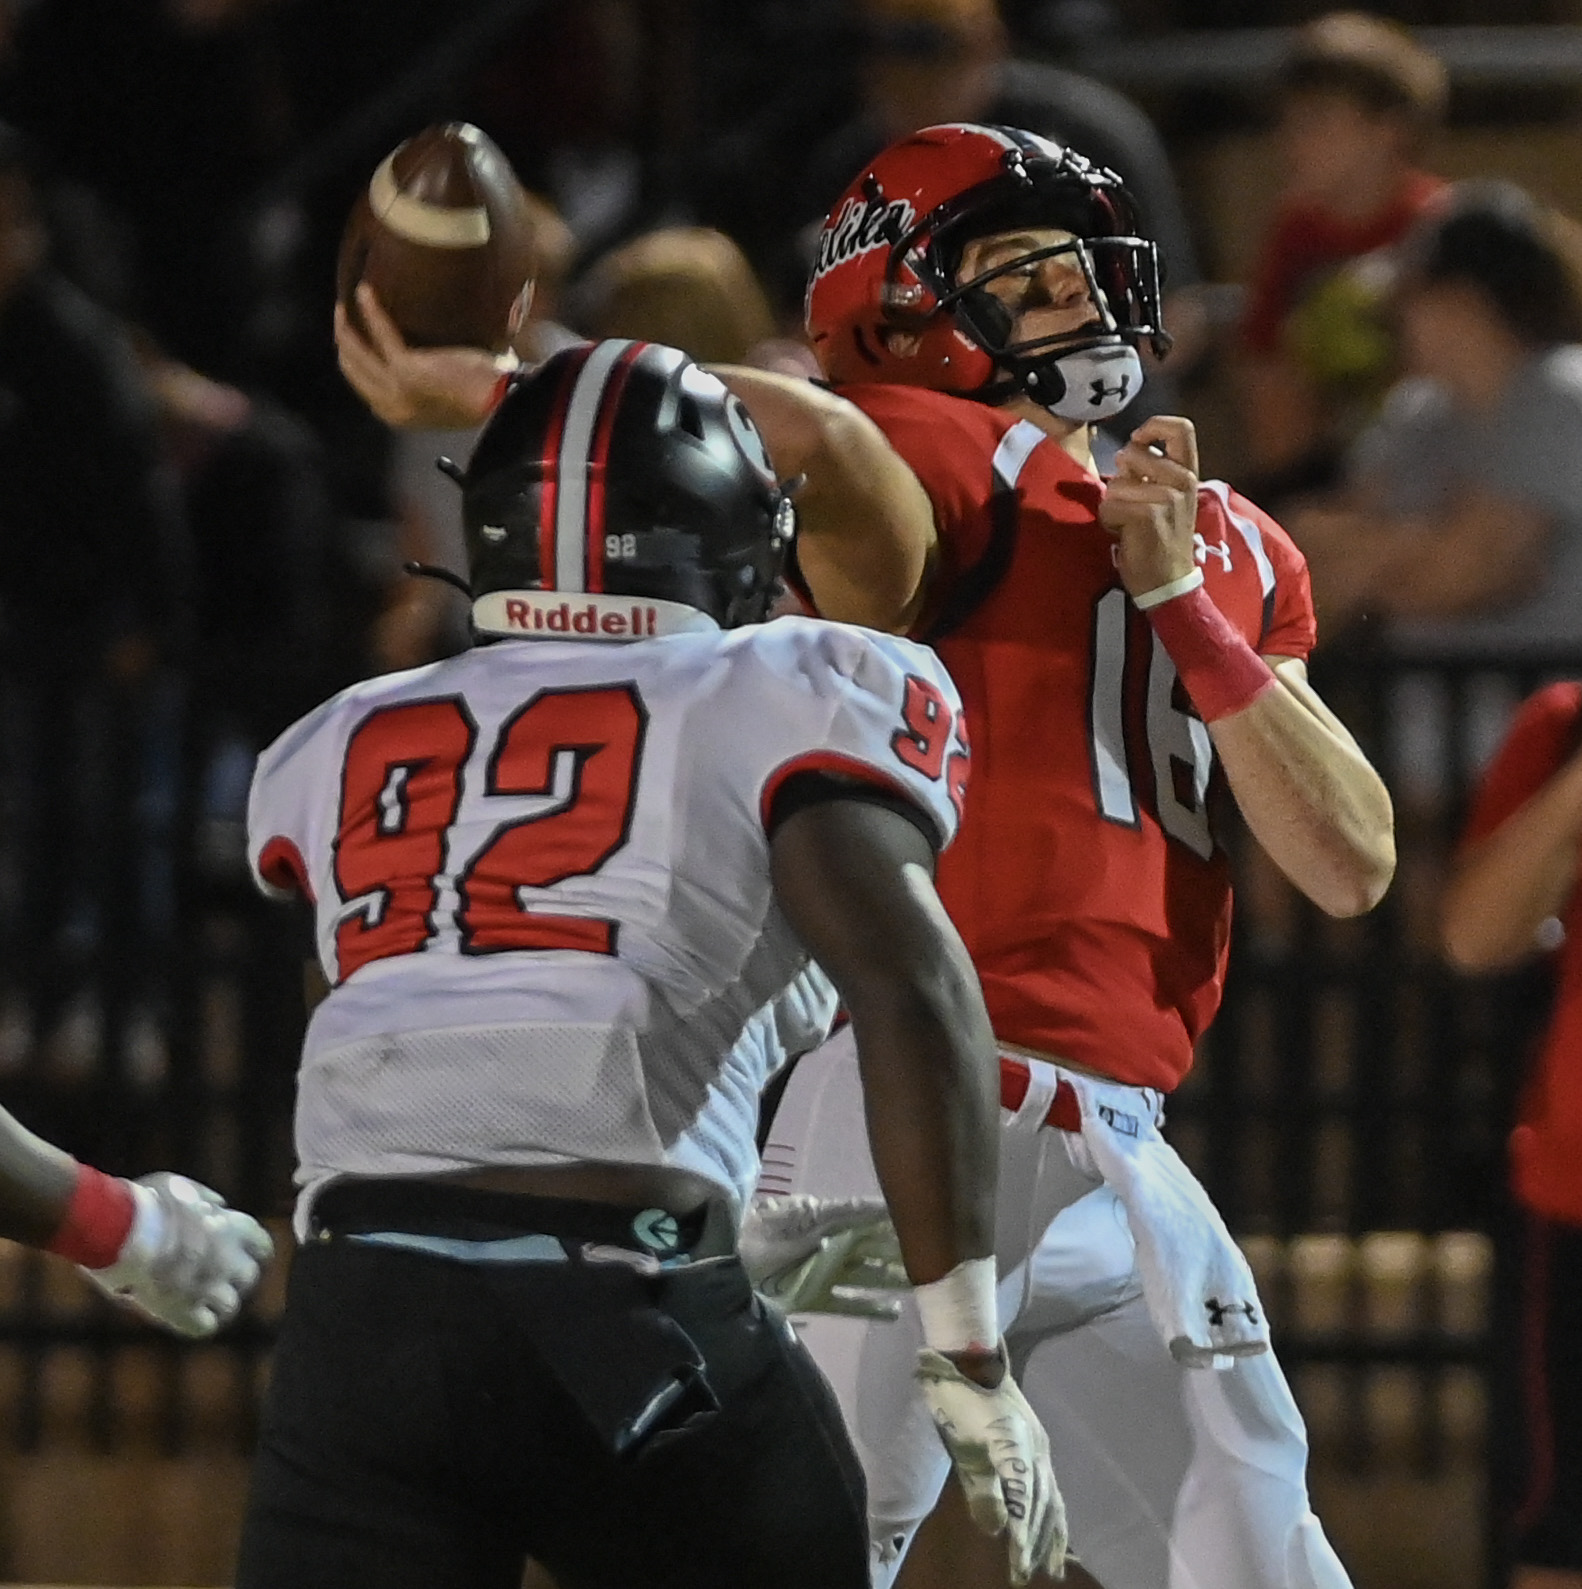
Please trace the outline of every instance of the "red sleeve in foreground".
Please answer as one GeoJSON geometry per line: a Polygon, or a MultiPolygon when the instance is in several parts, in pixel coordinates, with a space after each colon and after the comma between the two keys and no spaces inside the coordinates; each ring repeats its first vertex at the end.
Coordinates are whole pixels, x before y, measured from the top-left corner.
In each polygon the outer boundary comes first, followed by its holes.
{"type": "Polygon", "coordinates": [[[1577,746],[1578,719],[1582,714],[1582,683],[1560,682],[1542,688],[1524,703],[1482,779],[1461,842],[1464,849],[1488,837],[1536,794],[1577,746]]]}

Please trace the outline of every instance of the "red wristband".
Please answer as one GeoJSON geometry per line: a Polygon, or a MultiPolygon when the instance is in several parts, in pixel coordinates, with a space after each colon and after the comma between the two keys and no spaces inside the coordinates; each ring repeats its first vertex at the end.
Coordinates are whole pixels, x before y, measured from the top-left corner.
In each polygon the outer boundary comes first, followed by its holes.
{"type": "Polygon", "coordinates": [[[491,415],[499,408],[508,390],[514,372],[509,371],[499,375],[492,390],[488,406],[487,413],[491,415]]]}
{"type": "Polygon", "coordinates": [[[1170,657],[1195,708],[1206,724],[1245,709],[1277,682],[1271,669],[1214,603],[1202,585],[1147,609],[1146,615],[1170,657]]]}
{"type": "Polygon", "coordinates": [[[79,1165],[77,1179],[62,1222],[44,1249],[91,1269],[106,1268],[117,1260],[133,1223],[136,1206],[133,1191],[127,1182],[86,1165],[79,1165]]]}

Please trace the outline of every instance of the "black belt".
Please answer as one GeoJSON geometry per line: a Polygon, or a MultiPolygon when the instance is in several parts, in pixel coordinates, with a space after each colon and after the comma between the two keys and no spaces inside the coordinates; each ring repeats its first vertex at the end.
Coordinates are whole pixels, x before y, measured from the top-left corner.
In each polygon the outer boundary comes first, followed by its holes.
{"type": "Polygon", "coordinates": [[[332,1183],[312,1203],[311,1224],[314,1236],[343,1236],[387,1232],[484,1242],[537,1234],[572,1242],[619,1247],[660,1258],[718,1256],[735,1250],[729,1219],[711,1216],[711,1204],[681,1215],[659,1207],[638,1208],[477,1188],[415,1177],[352,1179],[332,1183]]]}

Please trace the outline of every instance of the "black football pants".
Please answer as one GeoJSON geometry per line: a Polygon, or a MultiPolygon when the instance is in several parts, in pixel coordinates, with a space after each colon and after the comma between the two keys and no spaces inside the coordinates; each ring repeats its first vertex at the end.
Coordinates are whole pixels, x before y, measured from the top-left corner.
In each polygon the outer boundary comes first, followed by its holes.
{"type": "Polygon", "coordinates": [[[868,1557],[864,1483],[831,1392],[780,1316],[755,1297],[737,1260],[726,1257],[647,1275],[619,1262],[481,1264],[373,1245],[339,1235],[311,1241],[297,1254],[265,1408],[235,1584],[238,1589],[519,1589],[525,1557],[539,1561],[568,1589],[867,1589],[868,1557]],[[644,1423],[645,1434],[617,1455],[609,1431],[629,1411],[646,1363],[669,1344],[702,1365],[698,1385],[644,1423]]]}

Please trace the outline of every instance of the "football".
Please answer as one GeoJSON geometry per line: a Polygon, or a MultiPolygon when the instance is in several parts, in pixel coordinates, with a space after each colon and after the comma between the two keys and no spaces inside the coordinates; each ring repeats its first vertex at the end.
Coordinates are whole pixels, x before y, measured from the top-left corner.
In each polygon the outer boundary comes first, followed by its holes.
{"type": "Polygon", "coordinates": [[[343,234],[337,269],[337,295],[359,330],[363,328],[353,297],[358,282],[367,281],[410,345],[427,347],[466,345],[497,353],[506,350],[527,308],[537,267],[535,207],[500,149],[474,125],[453,122],[429,127],[401,144],[381,162],[356,203],[343,234]]]}

